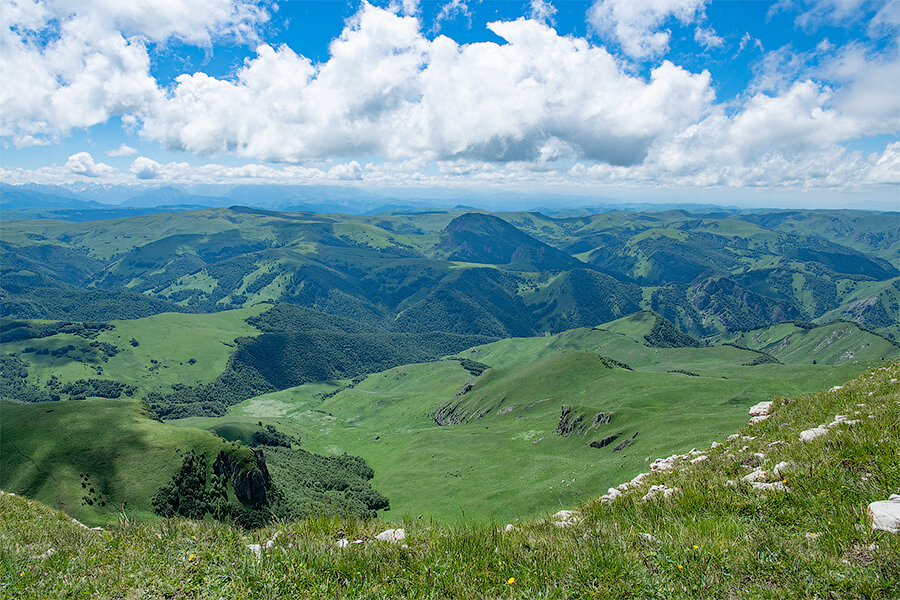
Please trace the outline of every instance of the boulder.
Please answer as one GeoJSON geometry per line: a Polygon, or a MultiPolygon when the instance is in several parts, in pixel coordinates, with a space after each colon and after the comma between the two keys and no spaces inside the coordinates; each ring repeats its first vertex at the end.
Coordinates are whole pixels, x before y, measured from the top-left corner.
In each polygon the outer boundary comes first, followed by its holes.
{"type": "Polygon", "coordinates": [[[802,431],[800,435],[800,441],[807,442],[826,434],[829,430],[823,425],[818,426],[818,427],[802,431]]]}
{"type": "Polygon", "coordinates": [[[759,416],[767,417],[770,413],[773,402],[769,401],[761,402],[749,408],[749,415],[752,417],[761,417],[759,416]]]}
{"type": "Polygon", "coordinates": [[[406,538],[405,530],[401,528],[396,529],[389,529],[382,532],[376,535],[375,539],[381,541],[386,541],[391,543],[395,543],[401,541],[406,538]]]}
{"type": "Polygon", "coordinates": [[[896,533],[900,533],[900,495],[892,494],[887,501],[877,501],[869,504],[868,510],[873,529],[896,533]]]}

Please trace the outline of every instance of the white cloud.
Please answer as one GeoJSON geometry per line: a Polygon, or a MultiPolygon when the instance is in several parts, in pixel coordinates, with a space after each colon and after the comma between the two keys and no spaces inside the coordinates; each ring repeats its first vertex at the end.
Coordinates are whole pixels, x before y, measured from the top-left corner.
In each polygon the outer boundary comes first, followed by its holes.
{"type": "Polygon", "coordinates": [[[138,153],[136,149],[123,143],[118,147],[113,149],[106,152],[107,156],[114,157],[120,157],[131,156],[138,153]]]}
{"type": "Polygon", "coordinates": [[[466,0],[448,0],[441,8],[434,21],[433,28],[433,32],[440,32],[442,22],[450,21],[458,17],[465,17],[471,20],[471,15],[469,11],[469,7],[466,0]]]}
{"type": "Polygon", "coordinates": [[[155,79],[150,76],[146,42],[162,42],[174,38],[197,44],[209,44],[212,37],[252,38],[253,28],[267,16],[264,10],[245,0],[167,0],[163,2],[125,2],[118,0],[85,0],[77,3],[77,10],[70,2],[56,1],[21,0],[0,3],[0,101],[0,136],[9,138],[18,146],[34,145],[66,134],[72,129],[104,122],[112,116],[136,112],[160,94],[155,79]]]}
{"type": "Polygon", "coordinates": [[[130,170],[138,179],[146,180],[158,178],[163,167],[158,162],[143,156],[138,156],[132,163],[130,170]]]}
{"type": "Polygon", "coordinates": [[[530,18],[550,25],[554,25],[554,16],[557,12],[556,7],[548,0],[531,0],[530,5],[530,18]]]}
{"type": "Polygon", "coordinates": [[[617,42],[626,54],[635,58],[645,58],[661,55],[667,50],[670,38],[670,31],[661,29],[666,22],[674,19],[686,25],[702,17],[708,0],[597,0],[588,11],[588,21],[604,39],[617,42]]]}
{"type": "Polygon", "coordinates": [[[360,165],[357,161],[350,161],[352,162],[336,165],[327,172],[331,176],[340,180],[363,180],[363,171],[360,165]]]}
{"type": "Polygon", "coordinates": [[[69,156],[64,168],[68,172],[75,175],[79,175],[92,178],[112,175],[118,172],[115,168],[103,163],[96,163],[90,153],[86,152],[81,152],[69,156]]]}
{"type": "Polygon", "coordinates": [[[206,155],[230,152],[258,159],[288,162],[372,154],[394,160],[416,156],[442,160],[461,158],[499,161],[546,160],[567,155],[620,164],[640,163],[654,139],[702,118],[715,98],[708,73],[692,74],[666,61],[652,71],[648,80],[628,74],[610,53],[579,38],[559,36],[554,30],[534,20],[490,23],[488,28],[508,42],[460,45],[443,35],[429,41],[420,31],[418,22],[366,4],[331,47],[331,59],[316,66],[287,47],[259,46],[256,56],[228,81],[201,74],[180,76],[168,97],[152,105],[144,115],[141,134],[175,148],[206,155]]]}
{"type": "Polygon", "coordinates": [[[699,26],[695,30],[694,39],[697,43],[708,49],[723,47],[725,42],[723,38],[716,34],[716,32],[711,28],[706,28],[699,26]]]}

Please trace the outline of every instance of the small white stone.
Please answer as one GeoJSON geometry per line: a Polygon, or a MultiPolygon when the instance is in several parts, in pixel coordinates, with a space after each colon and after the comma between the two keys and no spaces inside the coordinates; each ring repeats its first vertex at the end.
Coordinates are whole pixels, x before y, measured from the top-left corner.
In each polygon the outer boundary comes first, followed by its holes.
{"type": "Polygon", "coordinates": [[[749,424],[753,425],[757,423],[768,419],[770,417],[767,415],[762,415],[758,416],[750,417],[749,424]]]}
{"type": "Polygon", "coordinates": [[[708,460],[709,460],[709,456],[703,455],[695,458],[690,461],[690,463],[695,464],[708,460]]]}
{"type": "Polygon", "coordinates": [[[399,528],[397,529],[389,529],[382,532],[376,535],[376,539],[380,541],[386,541],[392,543],[396,543],[406,538],[405,529],[399,528]]]}
{"type": "Polygon", "coordinates": [[[770,412],[773,402],[769,401],[765,401],[757,404],[751,407],[748,412],[751,417],[764,416],[768,416],[770,412]]]}
{"type": "Polygon", "coordinates": [[[779,481],[770,483],[762,482],[751,482],[751,487],[756,490],[765,491],[785,491],[786,487],[783,483],[779,481]]]}
{"type": "Polygon", "coordinates": [[[837,385],[835,386],[828,391],[830,392],[834,392],[843,389],[843,386],[837,385]]]}
{"type": "Polygon", "coordinates": [[[767,472],[761,469],[757,469],[742,477],[742,481],[749,482],[753,482],[764,481],[768,476],[767,472]]]}
{"type": "Polygon", "coordinates": [[[344,548],[348,546],[349,546],[350,542],[345,538],[341,538],[336,542],[336,546],[339,548],[344,548]]]}
{"type": "Polygon", "coordinates": [[[869,504],[868,510],[873,529],[896,533],[900,532],[900,495],[895,494],[890,496],[888,500],[884,501],[879,501],[869,504]]]}
{"type": "Polygon", "coordinates": [[[792,463],[785,461],[780,461],[773,469],[773,473],[777,479],[784,479],[785,473],[792,467],[792,463]]]}
{"type": "Polygon", "coordinates": [[[802,431],[800,435],[800,441],[807,442],[826,434],[828,430],[823,424],[815,428],[802,431]]]}
{"type": "Polygon", "coordinates": [[[515,526],[512,524],[507,524],[504,529],[504,531],[508,533],[516,530],[515,526]]]}
{"type": "Polygon", "coordinates": [[[246,546],[248,547],[248,549],[259,558],[261,557],[261,545],[259,544],[250,544],[246,546]]]}

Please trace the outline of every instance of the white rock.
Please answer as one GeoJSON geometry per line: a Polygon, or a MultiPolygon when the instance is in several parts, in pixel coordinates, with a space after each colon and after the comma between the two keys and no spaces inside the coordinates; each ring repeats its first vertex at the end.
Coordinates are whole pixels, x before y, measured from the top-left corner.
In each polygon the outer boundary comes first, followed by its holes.
{"type": "Polygon", "coordinates": [[[770,412],[773,402],[769,401],[765,401],[757,404],[749,408],[749,414],[751,417],[768,416],[770,412]]]}
{"type": "Polygon", "coordinates": [[[890,496],[887,501],[879,501],[869,504],[868,510],[872,523],[873,529],[897,533],[900,532],[900,495],[895,494],[890,496]]]}
{"type": "Polygon", "coordinates": [[[577,517],[577,512],[572,510],[561,510],[554,514],[551,518],[558,520],[568,520],[577,517]]]}
{"type": "Polygon", "coordinates": [[[793,466],[792,463],[785,461],[780,461],[773,469],[773,473],[777,479],[784,479],[786,471],[787,471],[793,466]]]}
{"type": "Polygon", "coordinates": [[[265,545],[265,549],[267,550],[271,549],[274,545],[274,540],[268,540],[265,545]]]}
{"type": "Polygon", "coordinates": [[[726,439],[728,441],[732,441],[738,439],[740,436],[740,434],[731,434],[733,435],[729,435],[726,439]]]}
{"type": "Polygon", "coordinates": [[[709,460],[709,456],[703,455],[702,455],[695,458],[690,461],[691,464],[696,464],[704,461],[709,460]]]}
{"type": "Polygon", "coordinates": [[[830,389],[829,392],[839,391],[839,390],[843,389],[843,386],[837,385],[830,389]]]}
{"type": "Polygon", "coordinates": [[[248,547],[248,549],[259,558],[261,557],[261,545],[259,544],[250,544],[246,546],[248,547]]]}
{"type": "Polygon", "coordinates": [[[601,502],[611,502],[615,501],[618,497],[622,495],[622,492],[615,488],[609,488],[607,494],[601,497],[601,502]]]}
{"type": "Polygon", "coordinates": [[[756,490],[765,491],[784,491],[788,488],[780,481],[770,483],[754,481],[755,482],[751,482],[751,487],[756,490]]]}
{"type": "Polygon", "coordinates": [[[711,448],[716,448],[723,444],[718,443],[720,442],[713,441],[711,445],[711,448]]]}
{"type": "Polygon", "coordinates": [[[406,535],[404,529],[399,528],[397,529],[389,529],[382,532],[377,535],[375,539],[381,541],[385,541],[395,543],[405,539],[406,535]]]}
{"type": "Polygon", "coordinates": [[[815,428],[802,431],[800,435],[800,441],[807,442],[826,434],[828,430],[823,424],[815,428]]]}
{"type": "Polygon", "coordinates": [[[663,500],[668,498],[678,491],[678,488],[671,488],[664,484],[651,486],[647,493],[641,498],[641,502],[652,500],[662,496],[663,500]]]}
{"type": "Polygon", "coordinates": [[[643,539],[649,542],[654,543],[660,543],[660,540],[648,533],[640,533],[637,535],[643,539]]]}
{"type": "Polygon", "coordinates": [[[749,482],[755,482],[762,481],[766,480],[768,476],[767,472],[761,469],[756,469],[748,474],[742,477],[742,481],[749,482]]]}
{"type": "Polygon", "coordinates": [[[650,473],[640,473],[640,474],[636,476],[629,482],[629,486],[635,486],[639,484],[644,478],[650,475],[650,473]]]}
{"type": "Polygon", "coordinates": [[[750,417],[749,424],[753,425],[757,423],[768,419],[770,417],[767,415],[762,415],[758,416],[750,417]]]}
{"type": "Polygon", "coordinates": [[[504,529],[504,531],[508,533],[516,530],[516,527],[512,524],[507,524],[504,529]]]}
{"type": "Polygon", "coordinates": [[[760,452],[756,452],[752,454],[754,455],[753,456],[759,459],[764,459],[766,455],[760,452]]]}
{"type": "Polygon", "coordinates": [[[344,548],[350,545],[350,542],[345,538],[340,538],[336,543],[337,547],[340,548],[344,548]]]}

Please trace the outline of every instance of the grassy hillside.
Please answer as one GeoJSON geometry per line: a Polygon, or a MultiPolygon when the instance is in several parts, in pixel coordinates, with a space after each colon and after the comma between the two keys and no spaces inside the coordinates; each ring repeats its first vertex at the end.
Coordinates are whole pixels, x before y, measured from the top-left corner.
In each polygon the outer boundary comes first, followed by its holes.
{"type": "Polygon", "coordinates": [[[265,301],[286,302],[405,332],[439,331],[500,337],[533,335],[598,324],[643,308],[655,310],[695,337],[765,327],[788,319],[821,320],[848,318],[889,336],[898,335],[897,252],[900,236],[895,214],[854,211],[773,211],[762,213],[614,212],[585,217],[556,219],[537,213],[488,214],[478,210],[366,216],[282,212],[234,207],[154,214],[80,223],[52,220],[6,221],[0,225],[3,317],[91,320],[144,316],[163,311],[207,312],[246,307],[265,301]]]}
{"type": "Polygon", "coordinates": [[[248,430],[261,421],[297,435],[311,451],[333,454],[345,451],[362,456],[375,469],[374,485],[392,500],[392,514],[425,515],[448,521],[521,518],[570,505],[646,468],[646,459],[704,445],[745,422],[747,407],[778,395],[810,392],[833,386],[861,372],[865,365],[844,360],[839,365],[779,364],[757,351],[729,346],[665,348],[647,345],[658,318],[651,313],[642,313],[595,328],[581,328],[553,336],[502,340],[468,350],[456,356],[493,367],[477,376],[458,360],[407,365],[370,375],[358,383],[345,381],[304,385],[252,398],[233,407],[222,417],[181,419],[174,424],[213,429],[248,430]],[[578,434],[562,435],[558,432],[564,406],[574,407],[589,422],[602,413],[611,420],[578,434]]]}
{"type": "Polygon", "coordinates": [[[115,520],[122,512],[144,519],[155,517],[150,501],[154,493],[170,479],[181,462],[179,452],[191,449],[205,453],[212,459],[221,449],[247,460],[251,452],[248,448],[239,449],[206,431],[189,428],[175,428],[160,422],[137,400],[99,399],[22,405],[0,403],[3,417],[0,426],[0,487],[26,495],[58,508],[90,525],[115,520]]]}
{"type": "Polygon", "coordinates": [[[79,598],[147,597],[238,598],[307,597],[360,598],[750,598],[827,598],[893,600],[900,591],[900,536],[871,529],[865,507],[900,490],[900,362],[873,369],[840,389],[777,400],[769,420],[744,428],[735,440],[717,435],[718,448],[701,451],[709,458],[695,464],[680,458],[673,469],[647,477],[612,504],[595,499],[605,488],[593,488],[594,499],[578,507],[579,522],[560,529],[546,519],[516,522],[512,531],[503,531],[503,522],[442,525],[413,517],[399,523],[407,533],[403,545],[374,541],[383,523],[320,519],[280,524],[251,534],[223,525],[177,521],[149,524],[125,522],[102,533],[82,530],[62,514],[20,497],[0,496],[0,575],[5,595],[18,598],[72,597],[79,598]],[[784,490],[760,491],[740,479],[757,466],[770,471],[782,460],[791,464],[782,474],[784,490]],[[830,426],[828,433],[809,442],[800,442],[799,432],[834,420],[836,415],[850,415],[855,422],[830,426]],[[677,490],[669,498],[642,499],[655,484],[677,490]],[[254,542],[265,547],[258,559],[246,546],[254,542]],[[335,542],[342,538],[364,541],[340,549],[335,542]]]}
{"type": "Polygon", "coordinates": [[[99,332],[95,337],[88,339],[65,333],[34,339],[5,342],[1,346],[4,352],[15,353],[28,364],[30,383],[44,387],[54,375],[63,384],[81,379],[96,378],[118,381],[138,387],[138,398],[147,392],[167,389],[174,384],[191,385],[213,381],[223,372],[236,347],[235,338],[259,335],[260,331],[245,321],[267,309],[267,304],[249,308],[202,315],[191,314],[165,313],[140,319],[111,321],[112,328],[99,332]],[[89,347],[93,341],[114,347],[112,356],[96,356],[73,351],[54,356],[51,351],[71,345],[77,349],[89,347]],[[50,349],[50,355],[37,352],[50,349]],[[26,353],[26,347],[34,350],[26,353]]]}
{"type": "Polygon", "coordinates": [[[849,361],[859,361],[878,360],[895,356],[900,348],[895,342],[875,334],[862,330],[854,323],[844,321],[819,326],[803,323],[786,323],[763,329],[733,334],[723,334],[714,339],[719,342],[730,342],[767,353],[785,363],[800,364],[839,364],[849,361]]]}

